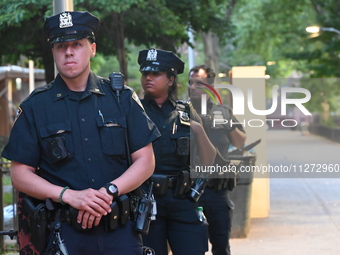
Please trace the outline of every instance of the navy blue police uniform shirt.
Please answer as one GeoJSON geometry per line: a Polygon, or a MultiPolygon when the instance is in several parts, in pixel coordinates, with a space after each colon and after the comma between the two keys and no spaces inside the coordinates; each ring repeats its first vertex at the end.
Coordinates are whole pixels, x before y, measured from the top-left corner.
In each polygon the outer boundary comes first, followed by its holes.
{"type": "Polygon", "coordinates": [[[155,124],[162,135],[153,142],[153,146],[156,162],[155,173],[170,174],[176,174],[183,170],[188,170],[190,166],[189,157],[184,157],[177,154],[177,139],[180,137],[186,137],[190,138],[190,127],[186,125],[181,124],[179,120],[179,115],[176,106],[176,102],[170,99],[166,100],[162,107],[159,107],[155,101],[147,96],[146,96],[141,100],[146,112],[150,118],[155,124]]]}
{"type": "Polygon", "coordinates": [[[68,89],[59,74],[53,82],[43,87],[36,89],[20,106],[17,118],[13,127],[8,144],[1,155],[8,159],[19,162],[38,169],[41,176],[50,182],[62,186],[68,186],[73,189],[80,190],[88,188],[98,189],[106,183],[119,177],[128,167],[128,163],[126,155],[125,130],[127,131],[130,153],[137,151],[153,141],[159,136],[158,130],[145,113],[136,94],[127,88],[120,94],[120,104],[118,101],[115,92],[111,89],[109,80],[101,78],[90,72],[87,87],[84,92],[74,92],[68,89]],[[61,137],[67,152],[67,158],[57,162],[51,155],[51,141],[57,137],[61,137]]]}

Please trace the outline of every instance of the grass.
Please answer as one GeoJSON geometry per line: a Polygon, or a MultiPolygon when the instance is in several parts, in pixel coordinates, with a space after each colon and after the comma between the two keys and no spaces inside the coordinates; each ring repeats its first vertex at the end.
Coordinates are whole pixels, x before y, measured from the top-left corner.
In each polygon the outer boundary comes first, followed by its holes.
{"type": "MultiPolygon", "coordinates": [[[[6,206],[12,204],[13,204],[13,196],[12,192],[5,192],[7,193],[3,193],[3,205],[6,206]]],[[[9,175],[4,175],[3,178],[3,184],[4,186],[11,185],[12,185],[11,180],[9,175]]]]}
{"type": "Polygon", "coordinates": [[[4,193],[3,196],[3,202],[4,206],[6,206],[12,204],[13,204],[13,196],[12,192],[10,193],[4,193]]]}
{"type": "Polygon", "coordinates": [[[8,175],[4,175],[3,178],[3,185],[12,185],[10,176],[8,175]]]}

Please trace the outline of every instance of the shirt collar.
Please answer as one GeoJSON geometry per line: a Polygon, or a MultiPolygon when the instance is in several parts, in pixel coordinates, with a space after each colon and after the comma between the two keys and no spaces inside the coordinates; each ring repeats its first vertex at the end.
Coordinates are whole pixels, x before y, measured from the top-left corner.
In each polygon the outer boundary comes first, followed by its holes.
{"type": "MultiPolygon", "coordinates": [[[[156,104],[155,100],[149,96],[148,95],[144,95],[144,99],[143,100],[146,106],[148,106],[152,101],[155,105],[156,104]]],[[[171,99],[168,97],[166,101],[165,101],[163,105],[168,104],[166,103],[170,103],[173,107],[176,107],[176,101],[175,101],[172,99],[171,99]]]]}
{"type": "MultiPolygon", "coordinates": [[[[105,95],[105,94],[102,88],[104,81],[103,79],[98,79],[98,77],[91,71],[88,79],[87,86],[82,96],[83,99],[93,93],[94,94],[105,95]]],[[[64,81],[61,77],[59,73],[54,81],[54,101],[64,98],[66,96],[70,96],[70,98],[78,100],[78,98],[74,98],[74,96],[70,93],[70,89],[69,89],[64,81]]]]}

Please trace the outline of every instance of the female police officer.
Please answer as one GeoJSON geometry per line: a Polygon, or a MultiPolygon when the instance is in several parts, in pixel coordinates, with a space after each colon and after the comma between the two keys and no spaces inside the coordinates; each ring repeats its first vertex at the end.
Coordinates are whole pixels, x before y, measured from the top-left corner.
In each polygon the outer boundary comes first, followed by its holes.
{"type": "MultiPolygon", "coordinates": [[[[18,190],[40,200],[51,199],[56,202],[56,206],[66,210],[70,206],[79,210],[76,214],[77,220],[70,225],[63,221],[59,233],[70,255],[96,254],[107,255],[115,254],[122,255],[142,254],[140,235],[134,232],[132,222],[128,221],[114,228],[106,223],[107,216],[111,211],[111,206],[118,197],[135,189],[151,175],[154,168],[154,157],[151,143],[160,134],[146,115],[135,93],[127,88],[122,88],[119,101],[108,80],[97,76],[90,71],[90,60],[96,53],[95,33],[99,26],[99,19],[87,12],[65,12],[45,19],[44,31],[48,37],[59,73],[52,83],[35,90],[21,105],[9,141],[2,156],[12,160],[11,175],[14,187],[18,190]],[[127,145],[131,153],[132,164],[129,166],[126,153],[127,145]],[[129,139],[129,145],[125,144],[125,137],[129,139]],[[78,220],[80,229],[76,228],[78,220]]],[[[53,237],[51,237],[46,254],[53,244],[53,237]]]]}
{"type": "Polygon", "coordinates": [[[155,172],[150,179],[154,185],[154,193],[157,206],[156,220],[151,222],[149,234],[143,237],[144,244],[154,249],[157,255],[168,255],[167,246],[168,241],[174,255],[203,254],[207,251],[207,226],[199,220],[197,212],[197,205],[186,196],[190,187],[189,171],[190,165],[190,125],[196,136],[201,164],[208,165],[214,161],[216,151],[207,138],[201,123],[189,120],[189,116],[195,116],[194,112],[189,112],[187,106],[176,101],[177,84],[176,80],[177,74],[183,73],[184,63],[172,52],[162,50],[150,49],[140,51],[138,61],[142,75],[141,82],[145,95],[142,103],[148,115],[161,132],[161,136],[153,142],[156,164],[155,172]]]}

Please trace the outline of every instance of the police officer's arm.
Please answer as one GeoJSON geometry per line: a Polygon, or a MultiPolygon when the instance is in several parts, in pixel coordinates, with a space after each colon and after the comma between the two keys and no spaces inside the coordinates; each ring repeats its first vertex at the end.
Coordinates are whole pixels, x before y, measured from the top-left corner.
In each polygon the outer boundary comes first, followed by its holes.
{"type": "MultiPolygon", "coordinates": [[[[37,175],[35,168],[12,160],[10,173],[11,175],[12,183],[15,189],[35,198],[42,200],[49,198],[56,202],[59,202],[59,196],[64,187],[58,186],[51,183],[37,175]]],[[[63,202],[77,209],[86,210],[93,214],[98,216],[107,214],[110,210],[110,206],[111,200],[101,192],[97,190],[89,189],[79,191],[67,189],[64,193],[62,197],[63,202]]]]}
{"type": "Polygon", "coordinates": [[[234,130],[230,132],[231,142],[232,145],[237,148],[242,149],[244,147],[245,143],[247,137],[245,132],[242,131],[237,128],[234,129],[234,130]]]}
{"type": "MultiPolygon", "coordinates": [[[[117,186],[118,190],[118,195],[126,194],[132,191],[138,187],[147,179],[151,176],[154,171],[155,165],[154,152],[153,154],[152,142],[144,147],[138,150],[131,154],[132,164],[121,176],[110,182],[117,186]]],[[[92,228],[93,226],[97,226],[100,222],[102,215],[99,216],[92,213],[90,211],[80,210],[77,217],[78,222],[81,222],[84,229],[88,228],[92,228]]],[[[103,187],[98,190],[111,201],[113,200],[113,196],[107,193],[106,188],[103,187]]]]}
{"type": "MultiPolygon", "coordinates": [[[[155,160],[153,151],[152,142],[144,147],[136,151],[131,154],[132,164],[121,176],[116,179],[112,181],[118,188],[119,192],[119,195],[128,193],[132,191],[138,187],[146,180],[151,176],[154,171],[155,165],[155,160]]],[[[106,190],[102,188],[103,192],[107,194],[106,190]]]]}
{"type": "Polygon", "coordinates": [[[199,150],[200,160],[202,165],[212,165],[214,162],[216,154],[216,150],[212,143],[210,141],[206,134],[205,130],[201,124],[195,121],[191,120],[190,122],[192,130],[193,130],[196,135],[197,143],[199,150]]]}

